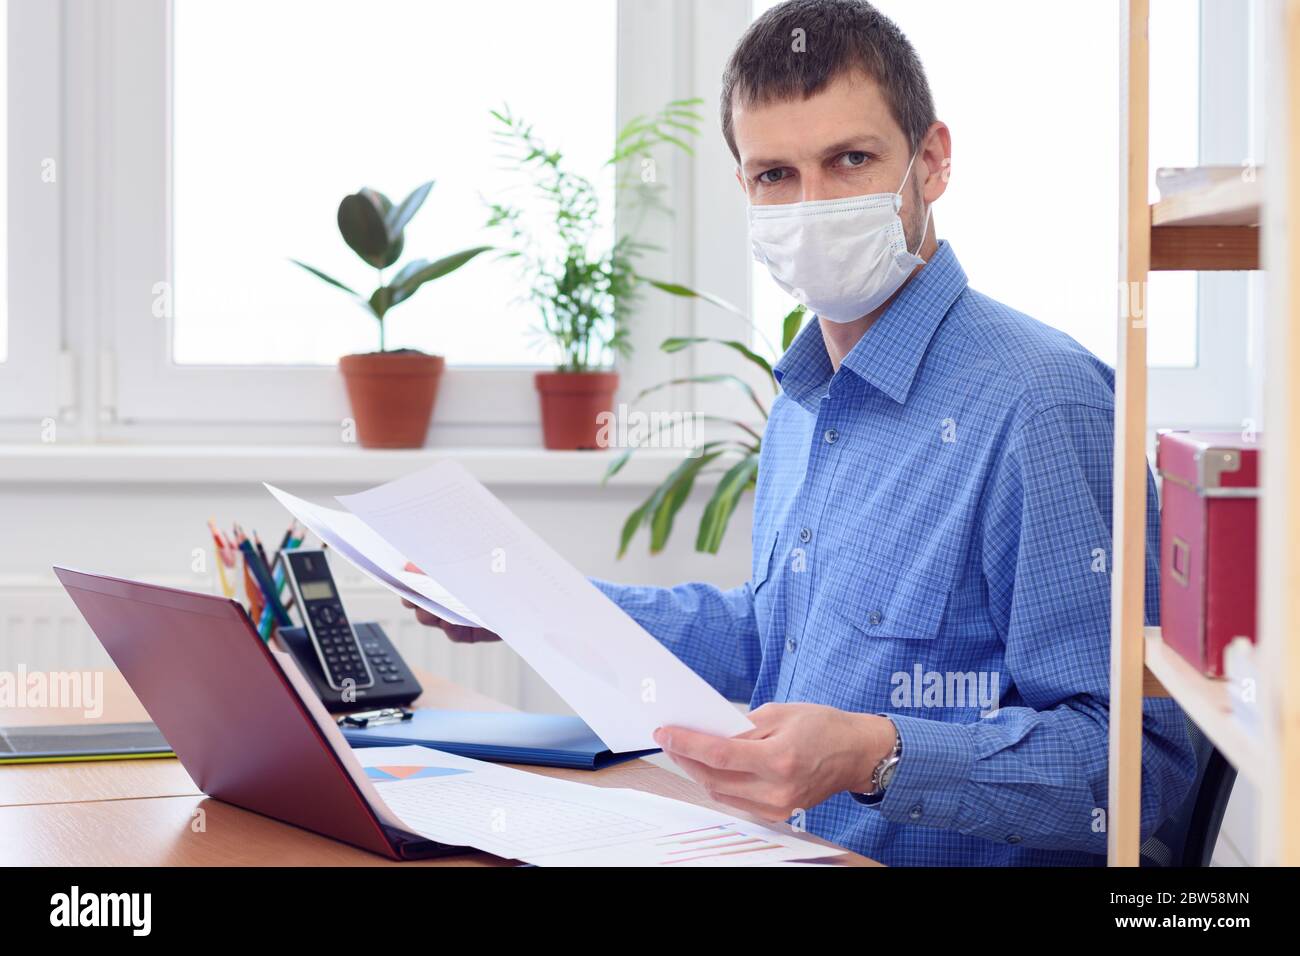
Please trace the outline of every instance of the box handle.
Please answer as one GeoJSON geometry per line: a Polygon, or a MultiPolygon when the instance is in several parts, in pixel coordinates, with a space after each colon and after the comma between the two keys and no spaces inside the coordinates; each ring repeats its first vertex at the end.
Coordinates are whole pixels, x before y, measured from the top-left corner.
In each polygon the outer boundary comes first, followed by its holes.
{"type": "Polygon", "coordinates": [[[1188,570],[1189,564],[1189,546],[1186,541],[1174,535],[1172,539],[1170,575],[1175,581],[1185,587],[1189,584],[1188,570]]]}

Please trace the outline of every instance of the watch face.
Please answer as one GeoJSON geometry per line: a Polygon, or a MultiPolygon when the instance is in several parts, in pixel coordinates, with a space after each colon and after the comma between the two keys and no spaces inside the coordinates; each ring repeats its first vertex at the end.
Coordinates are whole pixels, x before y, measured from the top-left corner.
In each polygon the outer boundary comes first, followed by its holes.
{"type": "Polygon", "coordinates": [[[896,771],[898,764],[896,761],[886,766],[881,772],[879,782],[879,789],[884,790],[889,786],[896,771]]]}

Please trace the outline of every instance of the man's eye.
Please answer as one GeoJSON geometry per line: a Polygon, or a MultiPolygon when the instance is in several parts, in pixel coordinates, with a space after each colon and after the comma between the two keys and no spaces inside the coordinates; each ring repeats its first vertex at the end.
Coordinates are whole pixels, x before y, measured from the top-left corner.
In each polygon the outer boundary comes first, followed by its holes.
{"type": "Polygon", "coordinates": [[[760,183],[767,184],[774,184],[786,178],[786,170],[779,168],[762,172],[757,178],[760,183]]]}
{"type": "Polygon", "coordinates": [[[842,165],[853,167],[861,166],[867,162],[870,157],[868,153],[859,151],[853,151],[842,154],[840,158],[842,165]]]}

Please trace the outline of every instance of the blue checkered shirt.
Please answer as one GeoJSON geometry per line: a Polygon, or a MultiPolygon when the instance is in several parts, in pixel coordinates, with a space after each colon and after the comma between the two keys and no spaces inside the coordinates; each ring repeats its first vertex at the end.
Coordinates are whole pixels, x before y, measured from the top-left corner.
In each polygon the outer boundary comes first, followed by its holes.
{"type": "MultiPolygon", "coordinates": [[[[725,696],[752,704],[805,701],[892,718],[902,741],[902,760],[882,802],[868,807],[843,792],[806,811],[807,830],[890,865],[1050,865],[1103,863],[1106,844],[1109,637],[1114,393],[1112,370],[1067,336],[971,289],[950,245],[944,243],[834,371],[816,322],[808,323],[775,369],[781,388],[764,435],[754,510],[752,580],[730,591],[697,582],[669,589],[597,583],[632,616],[725,696]]],[[[1170,700],[1145,701],[1141,808],[1144,837],[1187,795],[1196,768],[1182,714],[1170,700]]],[[[1148,476],[1147,623],[1158,621],[1158,515],[1154,483],[1148,476]]]]}

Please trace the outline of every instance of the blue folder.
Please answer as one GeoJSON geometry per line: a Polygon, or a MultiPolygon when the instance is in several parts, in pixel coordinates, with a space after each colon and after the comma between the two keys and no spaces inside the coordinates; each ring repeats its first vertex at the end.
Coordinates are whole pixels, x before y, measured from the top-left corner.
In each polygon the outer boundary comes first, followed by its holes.
{"type": "Polygon", "coordinates": [[[653,749],[626,753],[611,753],[606,746],[582,720],[575,716],[512,712],[478,712],[426,709],[418,709],[411,720],[368,727],[341,727],[342,733],[353,748],[384,746],[421,745],[466,757],[488,761],[593,770],[657,752],[653,749]]]}

